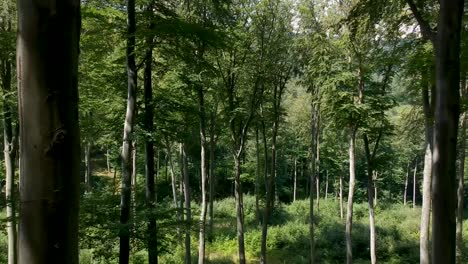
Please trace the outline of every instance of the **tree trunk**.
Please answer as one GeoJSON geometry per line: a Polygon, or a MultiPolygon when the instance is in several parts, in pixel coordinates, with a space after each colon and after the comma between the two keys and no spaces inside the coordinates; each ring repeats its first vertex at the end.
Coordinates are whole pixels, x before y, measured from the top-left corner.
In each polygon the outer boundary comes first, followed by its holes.
{"type": "Polygon", "coordinates": [[[18,264],[66,263],[71,264],[78,264],[78,224],[80,169],[80,140],[78,120],[78,64],[80,25],[80,0],[65,0],[58,2],[35,2],[20,0],[18,4],[18,27],[17,62],[18,94],[20,134],[20,191],[19,250],[18,264]]]}
{"type": "Polygon", "coordinates": [[[190,189],[189,178],[188,165],[186,145],[182,142],[181,147],[181,152],[183,167],[184,189],[184,196],[186,220],[185,239],[185,264],[191,264],[191,248],[190,246],[191,242],[190,235],[191,227],[190,229],[192,219],[191,218],[191,210],[190,189]]]}
{"type": "Polygon", "coordinates": [[[297,158],[294,158],[294,175],[293,192],[293,202],[297,201],[296,200],[297,190],[297,158]]]}
{"type": "Polygon", "coordinates": [[[211,113],[210,136],[210,147],[209,152],[210,150],[209,159],[209,232],[208,237],[210,242],[212,242],[213,236],[213,229],[214,213],[213,209],[214,199],[215,175],[214,173],[215,165],[215,124],[216,120],[215,113],[211,113]]]}
{"type": "Polygon", "coordinates": [[[268,190],[268,155],[267,138],[265,122],[262,119],[261,123],[262,127],[262,133],[264,157],[264,174],[263,172],[264,180],[264,185],[265,190],[268,190]]]}
{"type": "Polygon", "coordinates": [[[374,206],[377,206],[378,198],[378,190],[377,183],[378,175],[378,171],[374,171],[374,176],[373,180],[374,184],[374,206]]]}
{"type": "Polygon", "coordinates": [[[8,238],[8,264],[16,264],[18,261],[16,215],[16,208],[17,198],[15,186],[15,163],[18,145],[17,134],[17,129],[14,130],[12,123],[13,115],[12,117],[13,110],[11,106],[8,102],[9,98],[8,94],[11,93],[11,83],[12,79],[11,70],[12,66],[10,60],[6,59],[4,61],[0,61],[0,72],[5,73],[0,76],[2,80],[2,89],[4,98],[3,109],[4,135],[4,151],[5,173],[5,178],[6,182],[5,189],[6,211],[7,222],[6,226],[8,238]]]}
{"type": "Polygon", "coordinates": [[[276,172],[276,143],[278,124],[279,119],[273,122],[271,150],[271,174],[268,180],[266,195],[265,211],[263,215],[262,228],[261,250],[260,263],[265,264],[267,263],[266,255],[267,247],[267,238],[268,224],[271,213],[273,209],[274,203],[273,196],[276,172]]]}
{"type": "Polygon", "coordinates": [[[315,164],[316,170],[316,193],[317,197],[316,199],[317,215],[319,212],[320,192],[320,113],[317,109],[317,113],[316,120],[317,118],[316,131],[316,139],[315,143],[316,145],[316,166],[315,164]]]}
{"type": "MultiPolygon", "coordinates": [[[[147,224],[147,238],[148,264],[158,264],[158,253],[157,230],[155,209],[156,201],[155,180],[154,143],[152,137],[145,137],[145,204],[148,211],[147,224]]],[[[147,35],[145,40],[146,44],[145,64],[144,73],[144,102],[145,106],[144,119],[144,128],[146,133],[152,133],[154,129],[154,108],[153,101],[152,78],[152,69],[153,49],[154,41],[153,36],[147,35]]],[[[150,17],[153,15],[153,4],[151,4],[147,7],[146,11],[150,17]]],[[[148,26],[149,30],[154,29],[154,23],[151,18],[148,26]]]]}
{"type": "Polygon", "coordinates": [[[339,183],[339,194],[340,210],[340,219],[343,219],[344,217],[343,199],[343,177],[341,173],[340,172],[339,183]]]}
{"type": "Polygon", "coordinates": [[[432,173],[432,146],[433,136],[434,116],[435,88],[429,77],[429,71],[427,68],[423,68],[421,75],[421,96],[424,115],[425,135],[425,150],[423,174],[422,208],[421,212],[420,233],[420,264],[430,264],[429,243],[429,229],[430,221],[432,173]]]}
{"type": "Polygon", "coordinates": [[[432,253],[432,263],[455,263],[455,244],[456,222],[455,218],[456,196],[455,191],[456,171],[455,167],[457,134],[460,108],[459,101],[460,69],[460,39],[461,23],[464,4],[464,0],[440,0],[439,18],[437,28],[438,32],[435,45],[436,76],[437,84],[434,138],[433,177],[433,194],[432,253]]]}
{"type": "MultiPolygon", "coordinates": [[[[464,183],[465,161],[466,137],[466,113],[462,113],[461,120],[460,143],[460,149],[459,172],[458,180],[457,197],[458,200],[457,205],[457,239],[456,243],[457,249],[456,256],[457,254],[457,262],[462,264],[463,248],[463,238],[462,234],[463,226],[463,220],[464,198],[464,183]]],[[[464,89],[464,84],[461,88],[464,89]]]]}
{"type": "Polygon", "coordinates": [[[416,158],[416,160],[414,169],[413,180],[413,196],[412,201],[413,203],[412,206],[414,210],[416,203],[416,193],[417,177],[416,179],[417,172],[417,168],[418,162],[416,158]]]}
{"type": "Polygon", "coordinates": [[[367,170],[367,178],[368,186],[367,190],[369,214],[370,241],[370,251],[371,263],[373,264],[377,263],[376,254],[376,231],[375,227],[374,206],[374,177],[373,162],[380,138],[382,132],[381,131],[374,147],[373,153],[370,152],[369,140],[367,134],[364,134],[364,143],[366,156],[367,170]]]}
{"type": "Polygon", "coordinates": [[[91,165],[90,158],[91,144],[92,143],[89,142],[85,143],[84,153],[85,165],[85,180],[86,190],[87,192],[91,190],[91,165]]]}
{"type": "MultiPolygon", "coordinates": [[[[423,177],[423,192],[421,213],[420,232],[420,264],[430,264],[429,243],[429,232],[430,222],[431,200],[432,171],[432,153],[430,143],[426,141],[426,147],[424,160],[423,177]]],[[[432,135],[432,124],[430,130],[428,135],[432,135]]]]}
{"type": "Polygon", "coordinates": [[[237,235],[238,241],[238,246],[239,264],[246,264],[245,250],[244,241],[244,223],[243,200],[243,195],[241,187],[240,177],[241,173],[240,160],[240,156],[236,154],[234,155],[235,163],[235,192],[236,214],[237,235]]]}
{"type": "Polygon", "coordinates": [[[349,147],[349,174],[350,174],[348,195],[347,208],[345,238],[346,236],[346,253],[347,257],[346,262],[348,264],[352,264],[353,260],[352,259],[352,228],[353,206],[353,202],[355,183],[355,140],[357,129],[355,126],[351,127],[349,147]]]}
{"type": "MultiPolygon", "coordinates": [[[[170,168],[171,180],[171,185],[173,201],[174,209],[176,210],[175,215],[176,213],[176,219],[179,224],[180,221],[180,215],[178,210],[177,210],[179,205],[178,201],[177,192],[177,181],[175,173],[174,168],[172,157],[172,148],[171,144],[167,141],[167,145],[169,164],[170,168]]],[[[177,235],[178,241],[181,241],[181,237],[180,228],[178,224],[177,227],[177,235]]]]}
{"type": "Polygon", "coordinates": [[[403,197],[404,205],[406,205],[407,201],[407,194],[409,178],[409,162],[408,164],[406,173],[405,182],[404,193],[403,197]]]}
{"type": "Polygon", "coordinates": [[[315,240],[314,219],[314,189],[316,174],[316,168],[315,166],[317,161],[316,157],[318,148],[316,147],[317,133],[318,128],[317,117],[317,107],[316,103],[312,100],[311,104],[310,127],[310,152],[310,160],[309,195],[309,258],[309,264],[316,264],[315,240]]]}
{"type": "MultiPolygon", "coordinates": [[[[463,251],[463,238],[462,234],[463,226],[464,195],[464,188],[465,168],[466,146],[466,113],[463,113],[461,117],[460,145],[460,151],[459,172],[457,194],[457,239],[456,243],[457,249],[456,254],[458,263],[462,263],[463,251]]],[[[464,100],[467,96],[466,78],[463,74],[461,82],[461,94],[464,100]]]]}
{"type": "Polygon", "coordinates": [[[131,152],[132,136],[134,128],[136,109],[137,69],[136,71],[135,56],[135,33],[136,29],[135,12],[135,0],[127,0],[126,4],[127,8],[127,41],[126,54],[127,66],[128,88],[128,94],[126,114],[124,123],[123,144],[121,156],[122,160],[121,200],[120,205],[121,212],[120,219],[121,229],[119,233],[120,242],[119,253],[119,264],[129,264],[130,234],[128,223],[130,215],[131,191],[131,183],[132,165],[131,152]]]}
{"type": "Polygon", "coordinates": [[[325,200],[327,200],[328,194],[328,186],[329,180],[328,175],[329,177],[328,173],[328,169],[326,172],[326,177],[325,192],[325,200]]]}
{"type": "Polygon", "coordinates": [[[111,172],[110,156],[110,151],[107,147],[106,154],[106,159],[107,169],[107,173],[110,174],[111,172]]]}
{"type": "Polygon", "coordinates": [[[258,127],[256,127],[255,141],[256,157],[256,170],[255,191],[255,210],[256,222],[261,225],[261,215],[259,205],[259,199],[260,179],[260,159],[259,138],[259,134],[258,127]]]}
{"type": "Polygon", "coordinates": [[[206,118],[204,96],[204,92],[202,87],[198,87],[199,111],[200,138],[201,154],[200,152],[201,160],[201,203],[200,210],[201,208],[199,223],[199,246],[198,263],[203,264],[205,260],[205,237],[206,215],[207,210],[206,191],[206,186],[208,169],[208,165],[206,157],[206,118]]]}

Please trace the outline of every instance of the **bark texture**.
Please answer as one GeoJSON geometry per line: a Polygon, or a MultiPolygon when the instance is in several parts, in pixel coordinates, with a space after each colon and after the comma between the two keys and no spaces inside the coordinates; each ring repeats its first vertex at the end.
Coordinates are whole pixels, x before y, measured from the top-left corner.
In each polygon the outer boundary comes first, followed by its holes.
{"type": "Polygon", "coordinates": [[[131,194],[132,158],[132,136],[134,129],[136,110],[136,99],[137,77],[137,73],[135,61],[135,33],[136,29],[135,8],[135,0],[127,0],[126,4],[127,8],[127,43],[126,52],[127,74],[128,87],[127,96],[127,105],[123,135],[123,143],[121,155],[122,161],[122,171],[121,194],[120,208],[121,212],[120,217],[121,230],[119,232],[119,238],[120,242],[119,251],[119,264],[129,264],[130,238],[130,227],[128,223],[130,219],[131,194]]]}
{"type": "MultiPolygon", "coordinates": [[[[148,264],[158,264],[157,232],[156,217],[156,212],[154,212],[156,203],[155,178],[155,164],[154,143],[152,137],[147,137],[144,142],[145,154],[145,206],[148,211],[147,226],[147,239],[146,239],[148,254],[148,264]]],[[[151,133],[154,128],[154,109],[152,83],[152,65],[154,40],[152,35],[148,35],[145,40],[147,47],[145,56],[144,75],[144,102],[145,106],[144,117],[144,128],[147,133],[151,133]]],[[[147,8],[148,16],[153,17],[153,4],[150,4],[147,8]]],[[[154,28],[154,23],[151,18],[148,27],[150,31],[154,28]]]]}
{"type": "Polygon", "coordinates": [[[80,165],[80,140],[78,120],[78,90],[77,85],[80,26],[80,1],[74,0],[35,2],[20,0],[18,4],[18,19],[17,66],[20,134],[20,194],[21,198],[19,228],[19,264],[63,263],[78,264],[78,228],[80,165]]]}
{"type": "Polygon", "coordinates": [[[433,205],[432,240],[432,264],[447,263],[455,263],[455,251],[456,245],[455,241],[456,225],[455,213],[456,205],[456,196],[455,192],[456,174],[455,164],[456,158],[457,132],[458,128],[460,105],[459,101],[460,69],[460,39],[461,23],[464,4],[464,0],[441,0],[435,46],[436,54],[435,58],[436,64],[436,99],[433,156],[433,188],[432,201],[433,205]]]}

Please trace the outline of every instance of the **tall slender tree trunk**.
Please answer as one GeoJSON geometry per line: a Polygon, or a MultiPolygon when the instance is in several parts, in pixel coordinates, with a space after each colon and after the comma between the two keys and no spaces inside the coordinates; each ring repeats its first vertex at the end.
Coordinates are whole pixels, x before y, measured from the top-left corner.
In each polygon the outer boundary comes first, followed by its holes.
{"type": "MultiPolygon", "coordinates": [[[[465,168],[466,146],[466,112],[461,115],[460,147],[460,154],[458,183],[457,194],[457,232],[457,238],[456,245],[457,249],[456,253],[457,257],[457,262],[462,264],[463,250],[463,238],[462,234],[463,226],[464,195],[464,188],[465,168]]],[[[461,94],[465,100],[467,96],[466,77],[463,74],[461,82],[461,94]]]]}
{"type": "Polygon", "coordinates": [[[373,173],[374,173],[373,176],[374,193],[374,206],[377,206],[378,198],[378,190],[377,183],[378,175],[378,171],[374,170],[373,173]]]}
{"type": "Polygon", "coordinates": [[[417,177],[416,179],[417,173],[417,168],[418,162],[416,158],[416,160],[414,169],[413,180],[413,194],[412,203],[413,203],[412,205],[413,209],[415,208],[416,204],[416,193],[417,177]]]}
{"type": "Polygon", "coordinates": [[[276,165],[276,143],[278,123],[276,119],[273,123],[272,136],[271,151],[271,174],[268,180],[266,195],[266,199],[265,208],[263,216],[262,227],[261,252],[260,263],[265,264],[267,263],[266,254],[267,248],[266,246],[267,242],[267,238],[268,224],[271,213],[274,203],[273,197],[275,177],[276,165]]]}
{"type": "Polygon", "coordinates": [[[375,227],[374,206],[374,178],[373,161],[377,150],[381,135],[382,131],[380,131],[372,154],[370,150],[369,141],[368,137],[366,133],[364,135],[364,143],[366,156],[367,170],[367,180],[368,184],[367,193],[368,199],[369,217],[370,239],[370,251],[371,263],[373,264],[377,263],[376,252],[376,231],[375,227]]]}
{"type": "Polygon", "coordinates": [[[408,162],[407,171],[406,169],[405,184],[403,197],[404,205],[406,205],[407,201],[407,194],[409,178],[409,166],[410,166],[408,162]]]}
{"type": "Polygon", "coordinates": [[[458,180],[457,197],[458,200],[457,205],[457,239],[456,244],[457,250],[456,255],[457,253],[457,262],[462,264],[463,248],[463,236],[462,238],[463,223],[464,196],[465,159],[466,145],[466,113],[462,113],[461,120],[460,143],[460,149],[459,172],[458,180]]]}
{"type": "MultiPolygon", "coordinates": [[[[169,163],[171,178],[171,185],[174,209],[176,210],[175,215],[176,213],[176,219],[178,223],[181,221],[180,212],[177,210],[179,205],[178,201],[177,188],[177,181],[174,168],[172,156],[172,148],[171,143],[167,142],[167,146],[169,163]]],[[[178,241],[181,241],[181,231],[179,225],[177,225],[177,235],[178,241]]]]}
{"type": "Polygon", "coordinates": [[[297,189],[297,158],[294,158],[294,175],[293,192],[293,199],[294,203],[296,201],[297,189]]]}
{"type": "Polygon", "coordinates": [[[350,131],[349,152],[349,175],[350,173],[348,196],[347,207],[345,236],[346,238],[346,257],[347,255],[346,264],[352,264],[353,260],[352,249],[352,227],[353,207],[353,203],[355,183],[355,139],[357,130],[356,126],[352,126],[350,131]]]}
{"type": "Polygon", "coordinates": [[[86,142],[85,145],[84,149],[85,169],[85,179],[86,191],[90,191],[91,189],[91,164],[90,160],[91,144],[90,142],[86,142]]]}
{"type": "Polygon", "coordinates": [[[320,197],[320,112],[318,109],[316,119],[317,119],[316,130],[316,138],[315,142],[316,146],[316,166],[315,164],[316,170],[316,201],[317,213],[319,213],[320,197]]]}
{"type": "Polygon", "coordinates": [[[202,87],[198,87],[199,112],[200,138],[201,154],[200,152],[201,160],[201,208],[199,223],[199,246],[198,263],[203,264],[205,260],[205,238],[206,216],[207,210],[206,191],[206,187],[208,168],[208,162],[206,158],[206,117],[204,97],[204,92],[202,87]]]}
{"type": "MultiPolygon", "coordinates": [[[[155,166],[154,143],[152,137],[145,137],[145,206],[148,211],[147,224],[147,238],[146,242],[148,254],[148,264],[158,264],[158,252],[157,231],[155,206],[156,204],[155,177],[155,166]]],[[[154,128],[154,109],[152,83],[152,65],[154,40],[152,35],[148,34],[145,39],[146,45],[146,49],[144,71],[144,101],[145,105],[144,120],[144,128],[147,134],[153,132],[154,128]]],[[[150,31],[154,29],[154,23],[152,19],[153,13],[153,3],[151,3],[146,10],[150,18],[148,28],[150,31]]]]}
{"type": "Polygon", "coordinates": [[[135,33],[136,29],[135,12],[135,0],[127,0],[126,4],[127,8],[127,46],[126,51],[128,86],[128,94],[126,114],[124,125],[122,154],[121,152],[122,164],[121,200],[120,205],[121,212],[120,217],[121,229],[119,233],[120,242],[119,253],[119,264],[129,264],[130,238],[130,232],[128,224],[130,216],[131,190],[132,158],[131,160],[132,146],[132,136],[134,128],[136,109],[137,69],[136,71],[135,56],[135,33]]]}
{"type": "Polygon", "coordinates": [[[425,150],[423,174],[423,180],[422,203],[420,227],[420,264],[430,264],[429,243],[429,229],[430,223],[432,174],[432,144],[433,138],[434,116],[435,88],[429,77],[429,69],[423,69],[422,72],[421,95],[423,108],[425,119],[425,150]]]}
{"type": "Polygon", "coordinates": [[[213,229],[214,213],[213,208],[214,210],[214,189],[216,181],[214,172],[215,168],[215,149],[216,145],[215,138],[215,126],[216,118],[215,113],[212,112],[211,115],[210,131],[209,164],[209,226],[208,237],[210,242],[212,242],[213,236],[213,229]]]}
{"type": "Polygon", "coordinates": [[[19,264],[36,264],[57,263],[78,264],[78,227],[80,164],[81,160],[78,115],[78,63],[80,28],[80,1],[74,0],[35,2],[18,0],[18,11],[17,73],[20,134],[20,208],[19,231],[19,264]]]}
{"type": "Polygon", "coordinates": [[[12,117],[13,110],[9,102],[9,98],[8,94],[12,91],[11,86],[12,76],[11,72],[12,68],[11,62],[7,59],[0,61],[0,77],[2,81],[2,89],[4,98],[3,107],[4,143],[5,180],[6,180],[5,190],[6,212],[7,221],[6,226],[8,238],[8,264],[16,264],[18,261],[17,227],[16,214],[16,208],[17,198],[15,184],[15,163],[18,145],[17,134],[17,129],[14,130],[12,123],[13,115],[12,117]]]}
{"type": "Polygon", "coordinates": [[[244,223],[243,200],[243,195],[241,187],[241,183],[240,174],[241,176],[240,156],[234,153],[235,167],[235,191],[236,213],[237,217],[236,218],[237,234],[238,242],[238,246],[239,264],[246,264],[245,250],[244,241],[244,223]]]}
{"type": "Polygon", "coordinates": [[[326,173],[326,177],[325,190],[325,200],[327,200],[328,194],[328,186],[329,180],[328,175],[329,177],[328,171],[327,169],[326,173]]]}
{"type": "Polygon", "coordinates": [[[185,264],[191,264],[191,242],[190,235],[191,227],[190,229],[192,219],[191,216],[191,208],[190,189],[189,178],[188,165],[187,152],[185,143],[181,143],[181,152],[183,167],[183,182],[185,210],[186,217],[185,240],[185,264]]]}
{"type": "Polygon", "coordinates": [[[106,153],[106,157],[107,173],[110,174],[111,172],[111,167],[110,156],[110,152],[109,148],[107,148],[106,153]]]}
{"type": "Polygon", "coordinates": [[[309,151],[310,153],[310,159],[309,194],[309,257],[309,264],[316,264],[315,240],[314,219],[314,189],[316,174],[316,168],[315,166],[317,161],[316,157],[317,153],[316,154],[317,149],[316,145],[318,125],[317,120],[317,109],[318,107],[313,99],[311,102],[310,129],[310,134],[311,138],[309,151]]]}
{"type": "Polygon", "coordinates": [[[255,132],[255,139],[256,159],[256,170],[255,191],[255,210],[256,222],[261,225],[261,215],[259,205],[259,199],[260,179],[260,159],[259,138],[259,134],[258,127],[257,125],[255,132]]]}
{"type": "Polygon", "coordinates": [[[343,177],[341,173],[340,172],[339,181],[339,193],[340,211],[340,219],[343,219],[344,217],[343,199],[343,177]]]}

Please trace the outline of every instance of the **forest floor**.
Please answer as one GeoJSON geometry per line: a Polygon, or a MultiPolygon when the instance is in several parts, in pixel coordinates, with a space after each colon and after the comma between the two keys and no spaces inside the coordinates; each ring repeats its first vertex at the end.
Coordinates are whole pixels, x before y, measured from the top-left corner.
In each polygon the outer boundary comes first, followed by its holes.
{"type": "MultiPolygon", "coordinates": [[[[93,176],[93,192],[83,194],[81,198],[80,219],[80,264],[103,264],[118,263],[119,194],[113,186],[113,174],[93,176]]],[[[377,233],[377,258],[380,263],[419,263],[419,229],[420,207],[408,205],[379,202],[376,207],[375,218],[377,233]]],[[[307,264],[308,248],[308,216],[309,204],[308,200],[298,200],[289,204],[280,203],[275,207],[268,230],[268,264],[307,264]]],[[[345,250],[344,219],[340,219],[339,200],[332,197],[327,199],[320,199],[315,221],[315,232],[317,255],[317,263],[345,263],[345,250]]],[[[237,263],[237,247],[235,205],[233,197],[214,201],[214,224],[212,241],[206,244],[207,263],[218,264],[237,263]]],[[[183,264],[184,250],[177,229],[185,227],[175,220],[178,212],[172,208],[172,199],[168,196],[158,201],[158,240],[160,249],[159,264],[183,264]]],[[[353,251],[354,263],[369,263],[369,232],[367,203],[359,202],[354,205],[353,232],[353,251]]],[[[132,242],[131,263],[136,264],[148,263],[144,239],[146,229],[144,203],[144,187],[141,181],[137,187],[136,200],[133,220],[134,230],[132,242]]],[[[248,263],[258,263],[260,254],[261,226],[255,221],[255,197],[245,194],[244,199],[245,227],[245,246],[248,263]]],[[[5,214],[3,209],[1,213],[0,252],[0,263],[6,263],[7,243],[5,225],[5,214]]],[[[192,263],[196,263],[198,240],[198,231],[194,223],[191,230],[191,241],[192,263]]],[[[198,220],[199,210],[196,200],[192,204],[192,218],[198,220]]],[[[468,243],[468,220],[465,220],[463,234],[466,246],[468,243]]],[[[468,263],[468,254],[464,256],[464,263],[468,263]]],[[[468,215],[466,209],[465,219],[468,215]]]]}

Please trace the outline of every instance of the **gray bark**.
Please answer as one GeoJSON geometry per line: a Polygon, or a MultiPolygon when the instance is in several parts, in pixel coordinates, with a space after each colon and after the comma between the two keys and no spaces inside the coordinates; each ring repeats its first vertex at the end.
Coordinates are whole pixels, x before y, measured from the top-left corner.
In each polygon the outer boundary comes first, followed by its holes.
{"type": "Polygon", "coordinates": [[[418,162],[416,158],[416,160],[414,169],[413,180],[413,193],[412,204],[413,202],[412,206],[414,210],[416,203],[416,193],[417,177],[416,179],[417,173],[417,168],[418,162]]]}
{"type": "Polygon", "coordinates": [[[192,218],[191,220],[190,188],[189,181],[188,164],[186,146],[183,142],[180,146],[181,158],[183,166],[183,182],[185,210],[186,218],[185,241],[185,264],[191,264],[191,256],[190,243],[191,245],[190,233],[191,227],[190,229],[192,218]]]}
{"type": "Polygon", "coordinates": [[[357,129],[356,127],[351,127],[349,143],[349,173],[350,177],[349,182],[348,199],[347,203],[346,226],[345,234],[346,240],[346,257],[347,255],[346,262],[348,264],[352,264],[353,260],[352,261],[353,256],[352,251],[352,229],[353,207],[353,203],[355,183],[355,140],[357,129]]]}
{"type": "Polygon", "coordinates": [[[17,73],[20,134],[20,202],[19,237],[19,264],[42,264],[57,263],[78,264],[78,228],[80,165],[80,140],[78,118],[78,63],[80,28],[80,1],[74,0],[35,2],[18,0],[18,11],[17,73]]]}
{"type": "MultiPolygon", "coordinates": [[[[5,188],[6,214],[7,219],[6,226],[8,238],[8,264],[16,264],[18,261],[17,226],[16,214],[17,192],[15,189],[15,163],[18,146],[17,134],[18,126],[13,130],[13,110],[11,105],[9,102],[10,99],[8,95],[12,91],[11,87],[12,75],[12,65],[10,59],[5,59],[0,62],[0,74],[4,99],[3,106],[4,142],[5,181],[6,179],[5,188]]],[[[10,25],[8,25],[8,31],[12,30],[10,25]]]]}
{"type": "Polygon", "coordinates": [[[130,218],[131,196],[131,188],[132,160],[131,156],[132,150],[132,136],[134,129],[136,110],[137,68],[136,70],[135,55],[135,33],[136,29],[135,8],[135,0],[127,0],[126,4],[127,10],[127,43],[126,52],[127,74],[128,89],[127,94],[127,105],[123,135],[123,143],[121,155],[122,161],[121,199],[120,206],[121,213],[120,216],[120,223],[122,226],[119,235],[120,244],[119,249],[119,264],[129,264],[130,238],[130,232],[128,223],[130,218]]]}
{"type": "Polygon", "coordinates": [[[208,168],[208,162],[206,158],[206,120],[204,91],[202,87],[198,87],[199,113],[199,126],[201,153],[200,151],[201,173],[201,203],[200,210],[201,208],[199,223],[199,240],[198,263],[203,264],[205,261],[205,238],[206,216],[207,210],[206,191],[206,187],[208,168]]]}
{"type": "Polygon", "coordinates": [[[403,197],[404,205],[406,205],[407,201],[407,194],[409,178],[409,163],[408,163],[405,179],[405,184],[403,197]]]}

